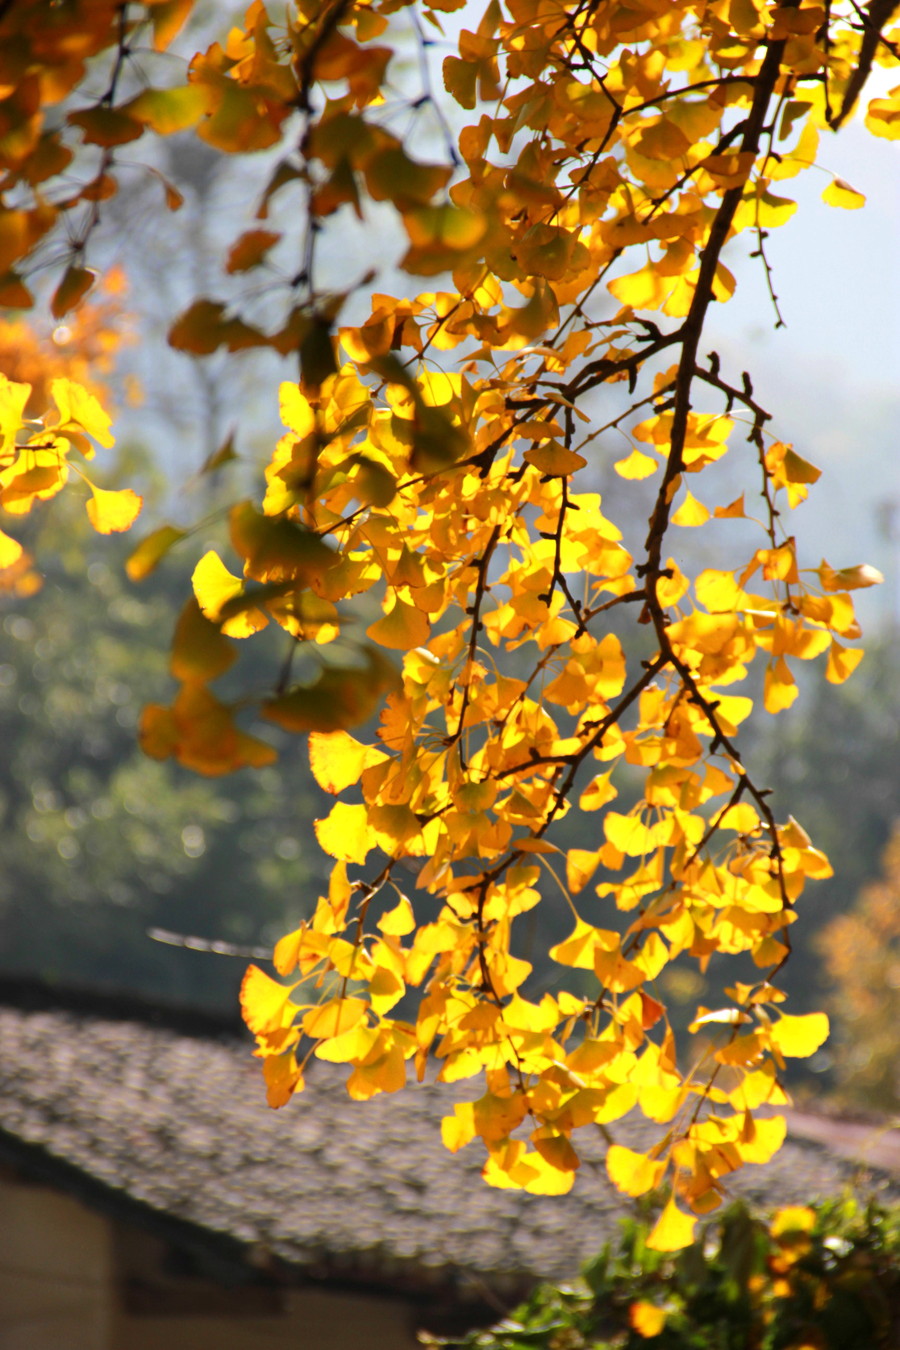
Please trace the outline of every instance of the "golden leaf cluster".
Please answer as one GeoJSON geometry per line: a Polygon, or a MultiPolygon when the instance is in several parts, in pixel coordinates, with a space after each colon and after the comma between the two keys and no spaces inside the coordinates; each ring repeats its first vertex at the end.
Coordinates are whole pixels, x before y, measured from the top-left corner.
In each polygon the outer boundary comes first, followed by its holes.
{"type": "MultiPolygon", "coordinates": [[[[210,549],[198,562],[173,647],[174,703],[147,708],[140,733],[147,752],[211,775],[270,762],[274,748],[244,726],[248,707],[284,731],[307,734],[313,775],[337,800],[314,833],[335,864],[326,896],[274,952],[279,981],[251,967],[242,996],[275,1107],[300,1090],[310,1056],[348,1065],[347,1091],[359,1099],[403,1087],[408,1071],[482,1083],[443,1123],[448,1149],[482,1140],[488,1183],[546,1194],[567,1192],[579,1165],[578,1133],[639,1111],[660,1126],[658,1143],[644,1155],[614,1144],[606,1160],[612,1181],[630,1196],[673,1185],[650,1245],[669,1251],[690,1242],[695,1216],[717,1206],[737,1168],[769,1159],[784,1139],[784,1118],[753,1113],[784,1102],[784,1057],[812,1055],[828,1033],[823,1014],[789,1015],[776,982],[805,883],[830,869],[799,823],[778,821],[737,745],[755,675],[769,714],[793,704],[798,663],[826,658],[828,679],[843,681],[861,657],[851,592],[879,579],[870,567],[806,566],[784,521],[820,475],[791,445],[773,438],[748,374],[730,376],[700,350],[709,311],[736,289],[724,257],[735,236],[752,238],[767,280],[766,237],[796,212],[781,184],[814,164],[820,135],[847,118],[873,61],[896,63],[896,35],[873,43],[856,5],[752,0],[494,0],[459,33],[435,94],[423,26],[442,34],[458,0],[302,0],[284,17],[254,0],[242,24],[192,59],[182,86],[131,90],[126,77],[144,24],[163,47],[193,7],[166,3],[69,5],[48,28],[36,3],[10,7],[0,23],[22,57],[0,57],[7,123],[0,248],[7,303],[25,304],[23,267],[63,215],[82,222],[51,305],[59,316],[86,294],[94,203],[115,190],[118,146],[188,128],[225,155],[283,148],[256,211],[223,260],[228,275],[270,271],[286,237],[303,266],[281,282],[286,304],[266,328],[237,302],[197,296],[171,329],[171,345],[198,356],[264,347],[298,358],[301,377],[279,388],[282,425],[260,503],[240,502],[229,513],[230,556],[210,549]],[[317,284],[315,239],[333,216],[367,218],[371,203],[390,203],[405,234],[410,295],[374,294],[363,322],[340,322],[349,295],[317,284]],[[749,956],[758,975],[701,1007],[679,1045],[659,989],[671,962],[749,956]],[[266,695],[229,700],[210,688],[263,629],[308,661],[299,681],[289,658],[266,695]],[[536,987],[521,934],[536,906],[563,907],[571,930],[548,951],[557,977],[551,989],[536,987]],[[600,493],[613,471],[646,521],[640,545],[607,515],[600,493]],[[678,530],[710,532],[721,567],[683,570],[670,554],[678,530]],[[399,26],[406,21],[422,57],[422,89],[398,96],[399,26]],[[398,98],[412,121],[430,112],[447,143],[439,163],[390,114],[398,98]],[[78,139],[99,167],[75,197],[51,192],[78,139]],[[86,62],[105,51],[114,61],[106,95],[73,109],[86,62]],[[578,848],[557,842],[567,813],[583,815],[578,848]],[[733,462],[745,491],[723,500],[721,465],[733,462]],[[293,193],[299,232],[271,225],[293,193]],[[350,733],[381,712],[369,741],[350,733]]],[[[97,415],[65,388],[50,436],[98,432],[97,415]]],[[[129,570],[143,577],[185,532],[165,525],[138,546],[129,570]]],[[[878,135],[900,135],[900,89],[870,105],[868,124],[878,135]]],[[[97,528],[122,528],[128,503],[94,494],[97,528]]],[[[862,195],[837,178],[823,194],[833,206],[858,207],[862,195]]]]}

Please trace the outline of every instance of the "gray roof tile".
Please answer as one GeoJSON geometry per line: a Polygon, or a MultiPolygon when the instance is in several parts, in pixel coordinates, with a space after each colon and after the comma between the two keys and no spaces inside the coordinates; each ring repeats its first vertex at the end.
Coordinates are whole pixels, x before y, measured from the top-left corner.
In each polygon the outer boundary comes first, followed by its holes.
{"type": "MultiPolygon", "coordinates": [[[[0,1009],[0,1126],[8,1140],[39,1146],[44,1156],[110,1188],[110,1194],[238,1245],[256,1266],[273,1254],[291,1276],[374,1279],[390,1285],[467,1287],[486,1281],[499,1289],[539,1277],[568,1278],[602,1245],[629,1204],[606,1181],[600,1140],[590,1147],[571,1196],[561,1199],[490,1189],[479,1178],[482,1159],[477,1142],[455,1156],[444,1152],[438,1122],[473,1085],[415,1086],[403,1093],[357,1104],[345,1095],[340,1072],[325,1063],[313,1066],[306,1091],[280,1112],[267,1109],[260,1080],[245,1042],[184,1034],[164,1026],[73,1011],[0,1009]]],[[[817,1145],[792,1140],[767,1168],[746,1168],[734,1190],[779,1203],[802,1202],[837,1189],[851,1174],[850,1165],[817,1145]]],[[[633,1145],[655,1128],[635,1121],[616,1132],[633,1145]]]]}

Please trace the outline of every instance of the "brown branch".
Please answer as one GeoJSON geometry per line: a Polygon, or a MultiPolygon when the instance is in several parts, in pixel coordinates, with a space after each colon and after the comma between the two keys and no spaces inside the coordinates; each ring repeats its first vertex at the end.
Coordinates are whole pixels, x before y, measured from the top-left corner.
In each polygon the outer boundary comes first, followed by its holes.
{"type": "Polygon", "coordinates": [[[892,45],[883,38],[882,30],[900,10],[897,0],[871,0],[868,8],[862,16],[863,36],[857,63],[843,96],[839,111],[828,120],[833,131],[837,131],[852,111],[861,92],[870,74],[879,44],[883,42],[892,55],[896,55],[892,45]]]}
{"type": "MultiPolygon", "coordinates": [[[[464,730],[466,714],[470,699],[471,670],[478,644],[478,634],[481,628],[480,617],[481,606],[488,588],[487,573],[491,558],[500,534],[501,525],[494,526],[482,556],[477,563],[470,562],[468,566],[475,566],[477,571],[475,596],[471,610],[470,636],[465,667],[468,677],[463,692],[462,702],[456,731],[444,741],[448,748],[460,741],[464,730]]],[[[462,761],[462,749],[459,755],[462,761]]]]}

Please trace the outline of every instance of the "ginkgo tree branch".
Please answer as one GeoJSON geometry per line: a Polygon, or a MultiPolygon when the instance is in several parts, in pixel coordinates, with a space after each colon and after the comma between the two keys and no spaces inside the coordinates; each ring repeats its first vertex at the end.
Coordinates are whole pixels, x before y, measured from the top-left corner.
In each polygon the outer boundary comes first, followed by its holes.
{"type": "MultiPolygon", "coordinates": [[[[0,44],[24,53],[22,69],[61,102],[49,121],[17,77],[1,91],[0,302],[25,308],[39,252],[118,186],[117,146],[144,135],[197,134],[215,156],[276,152],[254,219],[227,251],[228,303],[196,295],[170,331],[170,345],[195,357],[260,348],[299,358],[299,379],[282,381],[276,395],[284,432],[271,453],[259,506],[240,500],[227,512],[228,541],[198,559],[172,648],[173,699],[146,708],[139,733],[146,752],[212,776],[273,762],[267,724],[306,741],[313,776],[337,801],[313,826],[333,865],[327,890],[272,955],[280,981],[251,966],[241,995],[273,1107],[286,1104],[317,1057],[347,1065],[347,1090],[359,1099],[402,1088],[408,1073],[482,1081],[442,1124],[451,1151],[482,1139],[487,1182],[556,1195],[572,1187],[584,1126],[607,1138],[609,1178],[629,1196],[673,1188],[649,1244],[670,1251],[691,1241],[695,1214],[720,1202],[737,1167],[769,1159],[784,1139],[783,1118],[754,1116],[757,1106],[785,1103],[784,1057],[814,1054],[828,1032],[822,1014],[790,1015],[777,985],[804,885],[828,873],[828,861],[748,770],[743,754],[749,668],[763,666],[762,706],[780,715],[799,693],[791,662],[827,656],[827,678],[839,684],[861,659],[851,593],[878,580],[868,566],[801,568],[799,536],[784,527],[819,472],[770,431],[771,416],[746,373],[733,377],[715,352],[702,358],[713,303],[727,302],[736,281],[725,265],[734,238],[755,237],[764,258],[759,290],[775,295],[765,237],[792,212],[768,187],[813,165],[819,133],[846,120],[872,66],[892,61],[891,5],[829,4],[825,24],[813,0],[698,7],[690,1],[586,0],[541,7],[495,1],[448,45],[441,96],[423,24],[440,18],[415,0],[309,0],[276,19],[258,4],[225,39],[194,55],[180,85],[148,85],[132,98],[115,75],[102,108],[78,111],[82,74],[34,0],[0,8],[0,44]],[[373,203],[393,212],[404,243],[395,295],[373,290],[370,317],[343,322],[358,291],[385,284],[372,270],[340,291],[322,289],[317,238],[350,215],[371,232],[373,203]],[[685,1056],[664,1003],[664,974],[674,961],[695,962],[709,989],[684,1035],[712,1037],[701,1055],[685,1056]],[[575,929],[543,953],[540,974],[519,952],[519,916],[558,903],[544,872],[556,879],[575,929]],[[291,649],[269,682],[217,683],[266,627],[285,632],[291,649]],[[281,246],[300,262],[263,292],[283,318],[259,322],[260,291],[235,282],[281,246]],[[753,450],[733,457],[744,491],[731,504],[715,505],[716,475],[707,473],[743,434],[753,450]],[[636,1109],[660,1128],[643,1154],[616,1144],[609,1127],[636,1109]],[[84,140],[100,147],[105,183],[72,190],[67,167],[84,140]],[[705,525],[721,519],[710,566],[672,543],[674,530],[705,525]],[[405,9],[417,42],[418,86],[408,91],[394,33],[405,9]],[[753,960],[760,979],[716,992],[721,955],[753,960]],[[617,498],[645,525],[642,550],[602,510],[617,498]],[[756,549],[728,536],[731,517],[760,532],[756,549]],[[748,484],[765,502],[758,521],[743,506],[748,484]],[[441,135],[427,138],[423,109],[435,111],[441,135]]],[[[65,487],[70,457],[110,443],[107,419],[71,381],[51,384],[53,406],[37,423],[21,421],[29,386],[0,382],[0,502],[12,519],[65,487]]],[[[110,0],[72,5],[84,54],[126,69],[125,10],[110,0]]],[[[162,50],[192,7],[129,3],[128,23],[148,22],[162,50]]],[[[127,528],[138,499],[88,486],[97,529],[127,528]]],[[[163,525],[134,551],[129,572],[143,577],[189,532],[163,525]]],[[[868,129],[894,139],[900,126],[900,92],[870,103],[868,129]]],[[[57,287],[55,318],[80,302],[92,277],[80,266],[57,287]]],[[[834,178],[824,196],[831,206],[861,206],[861,194],[834,178]]],[[[0,566],[23,567],[21,545],[2,532],[0,566]]]]}

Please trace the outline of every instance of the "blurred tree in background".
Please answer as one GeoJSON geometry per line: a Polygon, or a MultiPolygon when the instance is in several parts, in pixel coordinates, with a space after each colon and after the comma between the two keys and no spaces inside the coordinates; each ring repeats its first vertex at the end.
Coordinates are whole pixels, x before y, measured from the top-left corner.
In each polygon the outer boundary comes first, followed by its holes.
{"type": "Polygon", "coordinates": [[[877,1112],[900,1111],[900,1062],[898,1058],[898,1028],[900,1024],[900,823],[894,829],[884,855],[882,876],[864,886],[852,907],[832,920],[821,934],[818,948],[835,988],[832,999],[832,1038],[829,1048],[835,1062],[834,1073],[840,1104],[867,1107],[877,1112]]]}

